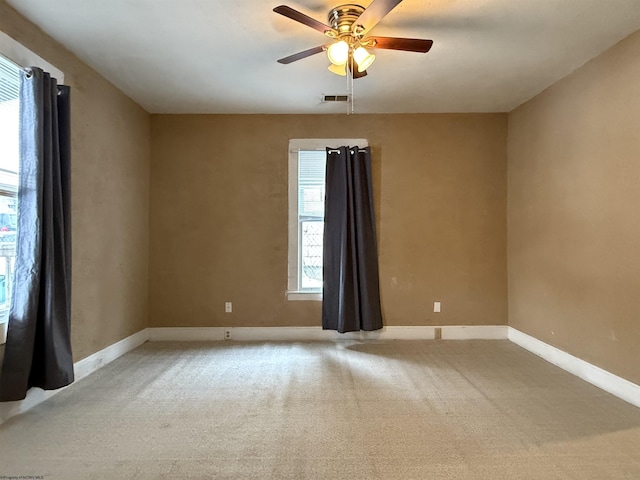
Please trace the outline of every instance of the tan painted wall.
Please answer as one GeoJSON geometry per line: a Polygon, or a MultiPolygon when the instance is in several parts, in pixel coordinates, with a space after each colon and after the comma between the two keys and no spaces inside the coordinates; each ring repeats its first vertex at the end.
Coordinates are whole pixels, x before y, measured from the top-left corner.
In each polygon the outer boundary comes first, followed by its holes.
{"type": "Polygon", "coordinates": [[[387,325],[506,324],[506,114],[477,114],[473,115],[357,115],[353,116],[253,115],[156,115],[152,116],[150,326],[308,326],[320,324],[321,302],[287,301],[287,151],[290,138],[367,138],[372,146],[375,198],[377,211],[382,303],[387,325]],[[433,314],[433,300],[443,301],[443,313],[433,314]],[[223,303],[232,300],[235,312],[225,315],[223,303]]]}
{"type": "Polygon", "coordinates": [[[72,233],[73,237],[72,342],[74,357],[77,361],[146,327],[148,318],[148,214],[150,140],[150,115],[77,58],[0,0],[0,30],[16,40],[65,73],[65,83],[71,86],[72,124],[72,233]]]}
{"type": "Polygon", "coordinates": [[[510,325],[636,383],[640,382],[640,197],[640,37],[638,32],[607,51],[509,115],[508,234],[509,281],[509,321],[510,325]]]}

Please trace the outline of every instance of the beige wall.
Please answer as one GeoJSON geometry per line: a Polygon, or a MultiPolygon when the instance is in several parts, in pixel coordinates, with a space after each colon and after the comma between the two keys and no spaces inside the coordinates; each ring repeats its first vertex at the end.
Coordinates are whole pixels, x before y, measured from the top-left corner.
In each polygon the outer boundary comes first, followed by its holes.
{"type": "Polygon", "coordinates": [[[640,385],[640,185],[640,36],[638,32],[587,64],[509,115],[508,238],[509,282],[509,321],[510,325],[640,385]]]}
{"type": "Polygon", "coordinates": [[[372,146],[375,196],[378,221],[381,293],[386,325],[506,324],[506,114],[476,114],[472,115],[340,115],[336,116],[272,115],[153,115],[152,120],[150,307],[150,326],[308,326],[320,324],[321,302],[287,301],[287,151],[290,138],[367,138],[372,146]],[[433,314],[433,300],[443,301],[443,313],[433,314]],[[224,301],[233,301],[234,313],[224,314],[224,301]]]}
{"type": "Polygon", "coordinates": [[[150,139],[150,115],[95,72],[0,0],[0,30],[64,72],[66,84],[71,85],[72,125],[72,225],[73,247],[72,320],[72,343],[75,362],[146,327],[148,318],[148,214],[150,139]]]}

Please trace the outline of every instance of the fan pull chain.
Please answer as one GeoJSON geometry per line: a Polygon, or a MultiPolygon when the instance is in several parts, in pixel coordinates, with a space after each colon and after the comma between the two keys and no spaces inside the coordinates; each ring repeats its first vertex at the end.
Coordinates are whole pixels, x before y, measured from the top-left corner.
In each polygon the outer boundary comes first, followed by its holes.
{"type": "MultiPolygon", "coordinates": [[[[350,72],[347,64],[346,73],[346,86],[347,98],[348,100],[346,105],[347,109],[346,114],[349,115],[350,113],[350,109],[349,105],[350,101],[350,93],[349,74],[350,72]]],[[[348,57],[347,61],[349,62],[350,60],[348,57]]]]}
{"type": "Polygon", "coordinates": [[[348,100],[347,105],[347,115],[354,114],[354,78],[353,76],[354,60],[352,55],[349,55],[348,61],[350,64],[347,69],[346,75],[348,100]]]}
{"type": "Polygon", "coordinates": [[[356,66],[354,62],[353,56],[351,56],[351,90],[350,98],[351,114],[354,114],[354,69],[356,66]]]}

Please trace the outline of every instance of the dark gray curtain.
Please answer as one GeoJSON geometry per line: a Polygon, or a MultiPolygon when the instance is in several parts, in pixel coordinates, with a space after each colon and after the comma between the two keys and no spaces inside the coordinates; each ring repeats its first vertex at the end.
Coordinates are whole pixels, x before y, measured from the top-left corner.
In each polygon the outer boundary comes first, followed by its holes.
{"type": "Polygon", "coordinates": [[[336,330],[341,333],[362,330],[375,330],[383,327],[380,303],[377,247],[371,175],[371,158],[369,148],[361,148],[344,146],[336,149],[327,148],[324,242],[324,274],[322,318],[323,329],[336,330]]]}
{"type": "Polygon", "coordinates": [[[20,177],[18,195],[18,222],[15,272],[4,361],[0,377],[0,401],[22,400],[31,386],[49,390],[69,385],[74,380],[70,334],[71,254],[70,209],[70,92],[68,86],[57,86],[57,81],[41,70],[33,67],[29,74],[23,73],[21,84],[20,103],[20,177]]]}

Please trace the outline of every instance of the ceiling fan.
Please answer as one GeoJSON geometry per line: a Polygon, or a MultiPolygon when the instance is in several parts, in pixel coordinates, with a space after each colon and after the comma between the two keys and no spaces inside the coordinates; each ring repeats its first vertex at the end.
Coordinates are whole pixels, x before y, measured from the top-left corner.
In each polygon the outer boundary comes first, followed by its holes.
{"type": "Polygon", "coordinates": [[[311,48],[277,60],[280,64],[288,64],[325,51],[331,63],[329,70],[336,74],[346,76],[348,70],[353,78],[359,78],[367,75],[366,69],[372,64],[376,57],[366,49],[384,49],[414,52],[427,53],[433,45],[433,40],[406,38],[367,36],[371,29],[385,16],[403,0],[373,0],[370,5],[366,8],[356,4],[346,4],[333,8],[328,15],[328,25],[314,19],[290,7],[283,5],[274,8],[273,11],[321,32],[331,39],[331,43],[311,48]]]}

